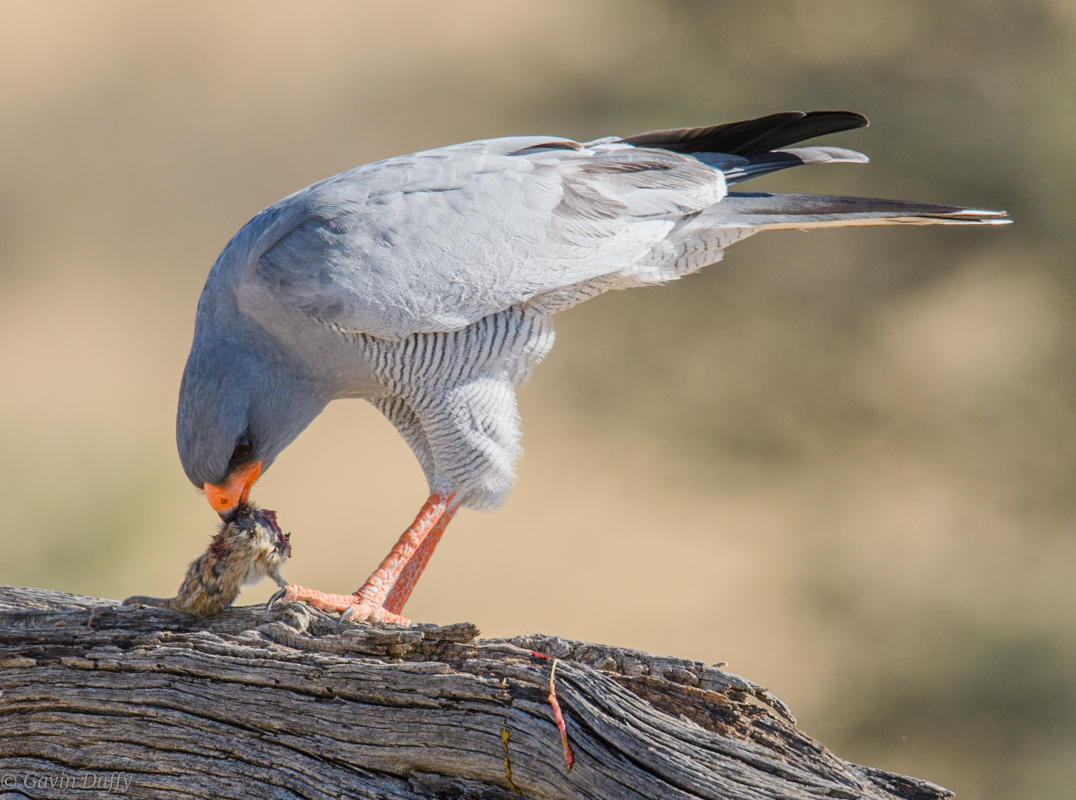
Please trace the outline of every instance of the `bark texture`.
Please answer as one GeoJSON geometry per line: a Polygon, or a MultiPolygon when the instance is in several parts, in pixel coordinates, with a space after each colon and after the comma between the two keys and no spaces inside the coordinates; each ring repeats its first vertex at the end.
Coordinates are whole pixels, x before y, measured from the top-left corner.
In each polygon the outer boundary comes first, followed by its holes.
{"type": "Polygon", "coordinates": [[[766,690],[739,676],[696,662],[538,635],[483,641],[471,623],[403,629],[344,623],[298,604],[281,609],[232,608],[207,621],[170,609],[124,606],[112,601],[41,590],[3,587],[0,595],[0,797],[65,798],[116,795],[161,798],[417,798],[687,800],[691,798],[943,798],[951,794],[934,784],[845,762],[796,729],[791,713],[766,690]],[[548,691],[554,662],[557,693],[575,763],[569,772],[548,691]]]}

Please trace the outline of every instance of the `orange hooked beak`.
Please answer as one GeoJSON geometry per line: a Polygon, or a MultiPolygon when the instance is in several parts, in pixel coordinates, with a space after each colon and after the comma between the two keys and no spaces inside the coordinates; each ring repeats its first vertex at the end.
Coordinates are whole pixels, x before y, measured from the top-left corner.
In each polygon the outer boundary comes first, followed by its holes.
{"type": "Polygon", "coordinates": [[[253,461],[239,467],[227,477],[222,485],[203,484],[205,495],[213,509],[224,519],[240,504],[247,502],[251,488],[260,475],[263,465],[263,461],[253,461]]]}

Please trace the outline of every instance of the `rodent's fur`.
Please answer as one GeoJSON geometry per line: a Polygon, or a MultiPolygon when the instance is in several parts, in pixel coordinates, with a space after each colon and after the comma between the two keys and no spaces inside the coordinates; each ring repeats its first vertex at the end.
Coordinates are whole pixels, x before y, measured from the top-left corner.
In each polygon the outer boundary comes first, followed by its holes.
{"type": "Polygon", "coordinates": [[[229,521],[222,524],[206,551],[189,565],[186,576],[175,598],[131,597],[124,600],[124,605],[138,604],[169,608],[190,613],[200,617],[211,617],[232,604],[243,586],[270,576],[281,588],[288,584],[278,572],[291,554],[289,535],[282,533],[274,511],[260,509],[252,504],[242,504],[229,521]]]}

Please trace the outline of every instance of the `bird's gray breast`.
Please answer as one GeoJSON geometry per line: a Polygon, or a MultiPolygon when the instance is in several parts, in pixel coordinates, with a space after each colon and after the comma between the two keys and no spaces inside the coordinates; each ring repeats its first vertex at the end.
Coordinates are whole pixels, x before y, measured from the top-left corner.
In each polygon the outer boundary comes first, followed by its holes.
{"type": "Polygon", "coordinates": [[[502,504],[514,480],[514,467],[522,452],[520,424],[514,389],[528,378],[534,365],[548,353],[555,339],[550,316],[534,309],[514,306],[452,332],[415,334],[401,341],[387,341],[361,335],[349,336],[389,393],[371,400],[390,420],[415,452],[433,491],[456,492],[464,505],[483,510],[502,504]]]}

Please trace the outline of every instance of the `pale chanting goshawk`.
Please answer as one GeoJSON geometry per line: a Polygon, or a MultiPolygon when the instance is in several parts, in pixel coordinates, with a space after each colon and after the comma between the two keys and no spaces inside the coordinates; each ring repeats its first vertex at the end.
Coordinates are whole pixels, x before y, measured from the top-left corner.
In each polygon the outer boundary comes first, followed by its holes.
{"type": "Polygon", "coordinates": [[[436,149],[357,167],[296,192],[258,214],[228,243],[212,268],[198,305],[194,340],[182,379],[177,420],[177,445],[186,474],[226,521],[247,501],[252,485],[293,439],[335,398],[366,398],[388,418],[411,448],[425,473],[431,495],[415,520],[364,586],[351,595],[331,595],[291,584],[281,591],[284,604],[299,600],[361,620],[409,622],[399,614],[454,512],[461,506],[490,510],[503,502],[513,483],[513,469],[522,452],[515,390],[553,345],[552,315],[608,290],[657,284],[683,277],[719,260],[725,247],[760,231],[858,225],[1003,223],[1004,212],[855,197],[729,192],[729,185],[799,164],[866,163],[861,153],[833,147],[788,148],[800,141],[868,125],[863,115],[839,112],[785,112],[713,127],[667,130],[583,143],[543,136],[490,139],[436,149]]]}

